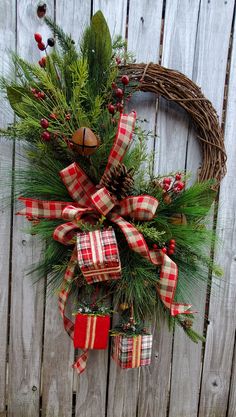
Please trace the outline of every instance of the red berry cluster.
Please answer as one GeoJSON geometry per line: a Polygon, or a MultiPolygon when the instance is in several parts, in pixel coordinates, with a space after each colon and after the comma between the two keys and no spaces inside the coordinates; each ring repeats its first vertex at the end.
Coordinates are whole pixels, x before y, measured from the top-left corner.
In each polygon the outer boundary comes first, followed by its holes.
{"type": "MultiPolygon", "coordinates": [[[[173,239],[172,238],[169,242],[167,247],[165,246],[161,248],[161,251],[165,254],[167,253],[169,255],[173,255],[175,253],[176,241],[173,239]]],[[[153,248],[155,251],[159,250],[159,248],[157,244],[155,244],[154,243],[153,248]]]]}
{"type": "MultiPolygon", "coordinates": [[[[41,119],[40,122],[41,127],[44,129],[41,135],[41,139],[47,142],[50,141],[52,134],[47,130],[50,125],[54,121],[58,120],[58,117],[56,113],[50,113],[48,117],[48,119],[44,118],[41,119]],[[51,119],[51,121],[47,120],[50,119],[51,119]]],[[[62,138],[66,143],[68,147],[72,148],[73,146],[65,136],[63,134],[62,138]]],[[[65,122],[68,122],[71,118],[71,114],[69,113],[68,112],[65,116],[65,122]]],[[[53,136],[56,140],[58,137],[58,133],[53,133],[53,136]]]]}
{"type": "Polygon", "coordinates": [[[112,88],[114,92],[115,100],[116,98],[116,103],[114,104],[110,103],[108,106],[108,111],[113,115],[114,115],[116,111],[122,112],[124,107],[123,101],[125,93],[125,85],[126,87],[129,83],[129,78],[127,75],[123,75],[121,78],[121,83],[123,84],[123,88],[118,87],[116,83],[114,81],[112,84],[112,88]]]}
{"type": "Polygon", "coordinates": [[[42,51],[46,51],[46,50],[48,46],[53,47],[55,44],[55,40],[53,38],[49,38],[48,37],[47,42],[46,46],[42,39],[42,35],[39,33],[35,33],[34,36],[36,43],[37,41],[38,48],[42,51]]]}
{"type": "Polygon", "coordinates": [[[35,88],[31,88],[31,91],[35,98],[39,100],[42,100],[46,98],[46,96],[44,92],[42,91],[40,91],[35,88]]]}
{"type": "Polygon", "coordinates": [[[175,249],[176,243],[174,239],[171,239],[169,242],[168,247],[168,251],[167,249],[168,255],[173,255],[175,253],[175,249]]]}
{"type": "Polygon", "coordinates": [[[177,173],[174,178],[164,178],[161,184],[160,184],[164,191],[167,192],[171,192],[178,193],[182,191],[184,189],[185,185],[181,180],[182,177],[180,173],[177,173]]]}
{"type": "Polygon", "coordinates": [[[42,132],[41,136],[42,140],[46,141],[46,142],[50,141],[51,136],[50,133],[47,129],[49,126],[49,121],[47,119],[43,118],[42,118],[40,122],[41,127],[44,129],[46,129],[42,132]]]}

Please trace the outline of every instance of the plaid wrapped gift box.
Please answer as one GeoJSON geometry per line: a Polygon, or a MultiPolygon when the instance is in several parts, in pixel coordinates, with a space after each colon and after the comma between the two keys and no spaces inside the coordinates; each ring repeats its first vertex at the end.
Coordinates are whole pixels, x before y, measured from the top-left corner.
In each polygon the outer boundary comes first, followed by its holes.
{"type": "Polygon", "coordinates": [[[108,341],[109,336],[110,322],[110,316],[108,315],[101,316],[92,314],[88,314],[78,313],[76,316],[74,332],[74,347],[84,349],[106,349],[108,341]]]}
{"type": "Polygon", "coordinates": [[[119,279],[121,276],[121,267],[118,247],[114,231],[112,228],[104,230],[98,230],[89,232],[77,233],[77,242],[78,262],[82,272],[88,284],[114,279],[119,279]]]}
{"type": "Polygon", "coordinates": [[[141,335],[129,336],[119,335],[113,336],[112,345],[112,357],[117,364],[123,369],[134,368],[142,366],[150,365],[151,361],[152,345],[152,335],[148,334],[149,335],[141,335]]]}

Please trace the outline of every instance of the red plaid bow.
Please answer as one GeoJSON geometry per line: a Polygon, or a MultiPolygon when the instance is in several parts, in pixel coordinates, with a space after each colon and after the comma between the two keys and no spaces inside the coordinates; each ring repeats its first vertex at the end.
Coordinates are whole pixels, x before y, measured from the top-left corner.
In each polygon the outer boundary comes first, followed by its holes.
{"type": "MultiPolygon", "coordinates": [[[[153,197],[146,195],[128,197],[121,201],[115,200],[105,187],[97,188],[77,164],[73,163],[59,173],[61,178],[74,202],[43,201],[21,198],[25,205],[24,209],[19,213],[34,218],[61,218],[69,221],[57,227],[53,235],[54,239],[66,245],[75,243],[75,234],[79,228],[78,221],[85,215],[103,215],[121,229],[131,250],[135,251],[155,265],[161,265],[160,279],[157,290],[164,305],[169,308],[173,316],[178,314],[189,313],[191,305],[174,303],[174,299],[178,273],[176,264],[163,252],[149,249],[143,236],[136,228],[122,217],[129,217],[134,220],[145,221],[151,220],[154,216],[159,202],[153,197]]],[[[131,141],[136,117],[135,112],[128,115],[121,115],[118,129],[114,144],[109,156],[105,174],[122,160],[131,141]]],[[[74,325],[66,316],[65,311],[66,304],[69,294],[69,287],[67,284],[59,294],[59,307],[64,323],[65,329],[73,339],[74,325]]],[[[64,282],[68,284],[72,281],[77,260],[77,252],[75,247],[64,277],[64,282]]],[[[74,366],[80,374],[85,369],[88,353],[86,350],[74,366]]]]}

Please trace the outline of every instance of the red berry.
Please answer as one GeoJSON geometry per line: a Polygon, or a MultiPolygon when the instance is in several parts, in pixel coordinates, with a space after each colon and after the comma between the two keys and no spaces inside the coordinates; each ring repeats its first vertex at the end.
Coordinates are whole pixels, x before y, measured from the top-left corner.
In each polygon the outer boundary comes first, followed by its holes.
{"type": "Polygon", "coordinates": [[[38,91],[34,88],[31,88],[31,92],[34,94],[38,93],[36,92],[38,91]]]}
{"type": "Polygon", "coordinates": [[[112,85],[112,89],[116,89],[117,88],[117,84],[114,82],[113,81],[111,87],[112,85]]]}
{"type": "Polygon", "coordinates": [[[122,98],[124,94],[122,89],[121,88],[117,88],[115,92],[115,93],[118,98],[122,98]]]}
{"type": "Polygon", "coordinates": [[[129,83],[129,77],[127,75],[123,75],[121,79],[121,80],[124,85],[128,85],[129,83]]]}
{"type": "Polygon", "coordinates": [[[169,184],[170,186],[171,183],[171,179],[169,178],[164,178],[163,180],[163,184],[169,184]]]}
{"type": "Polygon", "coordinates": [[[163,187],[164,190],[167,191],[168,191],[170,186],[168,185],[170,184],[164,184],[163,187]]]}
{"type": "Polygon", "coordinates": [[[117,103],[117,110],[120,112],[122,112],[124,108],[123,104],[119,103],[117,103]]]}
{"type": "Polygon", "coordinates": [[[176,242],[174,239],[173,240],[172,238],[169,242],[170,244],[174,244],[175,246],[176,242]]]}
{"type": "Polygon", "coordinates": [[[174,250],[173,249],[169,249],[168,251],[168,255],[173,255],[174,254],[174,250]]]}
{"type": "Polygon", "coordinates": [[[175,178],[177,181],[181,180],[181,174],[177,173],[179,174],[176,174],[175,178]]]}
{"type": "Polygon", "coordinates": [[[175,187],[179,190],[181,191],[184,187],[184,183],[183,182],[179,182],[175,184],[175,187]]]}
{"type": "Polygon", "coordinates": [[[39,62],[38,62],[41,67],[44,68],[46,65],[46,57],[42,57],[40,61],[39,59],[39,62]]]}
{"type": "Polygon", "coordinates": [[[71,118],[71,115],[68,113],[68,115],[67,113],[65,117],[66,119],[68,122],[71,118]]]}
{"type": "Polygon", "coordinates": [[[57,115],[54,113],[52,113],[48,116],[53,120],[57,120],[57,115]]]}
{"type": "Polygon", "coordinates": [[[117,65],[120,65],[121,64],[121,60],[120,57],[117,57],[116,60],[117,65]]]}
{"type": "Polygon", "coordinates": [[[35,40],[37,43],[41,43],[42,41],[42,37],[40,33],[35,33],[34,36],[35,40]]]}
{"type": "Polygon", "coordinates": [[[49,123],[47,119],[43,118],[42,118],[40,122],[42,128],[47,129],[49,125],[49,123]]]}
{"type": "Polygon", "coordinates": [[[45,93],[43,92],[39,92],[38,94],[38,98],[41,99],[45,99],[45,93]]]}
{"type": "Polygon", "coordinates": [[[163,246],[162,251],[165,255],[167,253],[167,249],[164,247],[163,246]]]}
{"type": "Polygon", "coordinates": [[[39,42],[38,44],[38,48],[42,51],[46,50],[45,49],[45,44],[43,42],[39,42]]]}
{"type": "Polygon", "coordinates": [[[158,245],[157,244],[153,244],[153,249],[156,250],[158,249],[158,245]]]}
{"type": "Polygon", "coordinates": [[[45,131],[41,134],[41,138],[45,141],[50,141],[50,133],[47,131],[45,131]]]}
{"type": "Polygon", "coordinates": [[[109,104],[107,108],[108,108],[109,113],[114,114],[115,112],[115,106],[113,104],[109,104]]]}
{"type": "Polygon", "coordinates": [[[170,244],[169,246],[169,250],[175,250],[175,244],[170,244]]]}

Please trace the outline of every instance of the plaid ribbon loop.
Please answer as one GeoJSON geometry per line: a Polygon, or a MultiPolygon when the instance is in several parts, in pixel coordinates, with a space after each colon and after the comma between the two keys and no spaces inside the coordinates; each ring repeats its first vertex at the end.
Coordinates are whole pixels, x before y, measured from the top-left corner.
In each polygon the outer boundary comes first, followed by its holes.
{"type": "MultiPolygon", "coordinates": [[[[54,239],[66,245],[75,243],[75,236],[79,228],[78,221],[87,216],[94,216],[99,218],[101,214],[117,225],[123,233],[131,250],[135,251],[155,265],[161,265],[160,279],[157,288],[160,297],[165,306],[169,309],[172,315],[191,313],[191,305],[175,303],[174,299],[178,274],[177,265],[165,254],[160,251],[149,250],[143,235],[136,229],[134,225],[123,218],[123,216],[140,221],[150,221],[154,216],[159,202],[153,197],[148,195],[134,196],[128,197],[118,202],[108,191],[105,187],[96,188],[78,164],[74,163],[60,171],[61,178],[74,202],[43,201],[21,198],[26,207],[19,213],[34,218],[64,219],[69,222],[59,225],[52,234],[54,239]]],[[[136,116],[133,111],[130,115],[121,114],[117,134],[109,156],[105,174],[114,166],[121,162],[131,142],[136,116]]],[[[73,340],[74,334],[74,323],[66,317],[65,312],[66,304],[70,293],[68,284],[59,294],[59,307],[64,323],[65,329],[73,340]]],[[[64,283],[69,283],[73,279],[75,268],[77,264],[77,250],[75,246],[64,277],[64,283]]],[[[89,352],[85,350],[73,366],[80,373],[84,371],[89,352]]]]}

